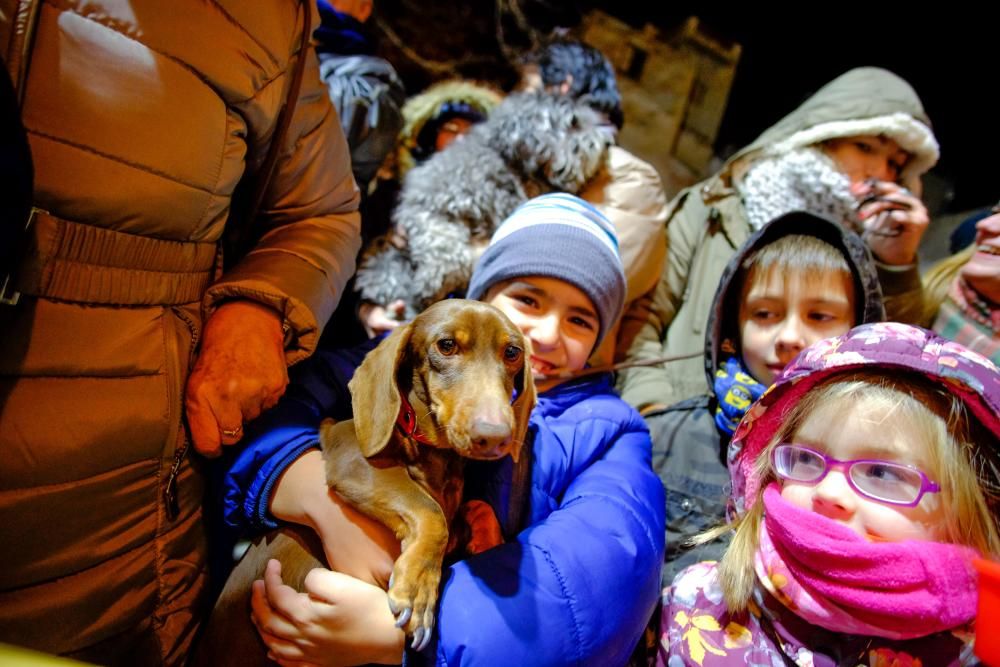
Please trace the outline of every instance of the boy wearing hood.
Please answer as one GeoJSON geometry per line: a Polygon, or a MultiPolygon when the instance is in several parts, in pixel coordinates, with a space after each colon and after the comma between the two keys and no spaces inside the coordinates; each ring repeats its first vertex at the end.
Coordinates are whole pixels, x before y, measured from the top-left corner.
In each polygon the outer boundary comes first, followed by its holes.
{"type": "Polygon", "coordinates": [[[854,69],[833,80],[729,160],[717,175],[680,193],[672,203],[666,227],[668,258],[655,293],[625,313],[622,328],[636,333],[626,358],[633,361],[668,356],[685,357],[659,366],[633,368],[619,374],[618,384],[624,399],[645,413],[706,391],[694,354],[704,337],[715,289],[730,256],[765,222],[793,210],[805,210],[837,221],[860,232],[875,258],[888,313],[895,320],[914,322],[921,318],[922,294],[915,252],[930,217],[919,198],[921,175],[937,162],[939,148],[919,98],[907,82],[887,70],[867,67],[854,69]]]}
{"type": "Polygon", "coordinates": [[[724,521],[730,480],[726,460],[727,444],[749,405],[761,396],[788,362],[805,347],[822,338],[843,334],[857,324],[880,321],[885,317],[875,264],[862,239],[836,222],[800,210],[774,219],[752,235],[728,263],[715,295],[705,337],[704,375],[712,391],[646,415],[653,442],[653,465],[666,488],[666,550],[662,582],[667,586],[679,571],[696,562],[720,558],[726,543],[718,541],[687,549],[686,540],[724,521]]]}

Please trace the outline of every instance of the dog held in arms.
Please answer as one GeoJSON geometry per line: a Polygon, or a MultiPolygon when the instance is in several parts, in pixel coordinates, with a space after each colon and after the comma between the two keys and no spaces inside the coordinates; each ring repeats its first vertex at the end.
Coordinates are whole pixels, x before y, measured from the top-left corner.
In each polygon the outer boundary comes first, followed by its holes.
{"type": "MultiPolygon", "coordinates": [[[[528,358],[527,341],[514,324],[496,308],[482,302],[453,299],[434,304],[406,325],[399,327],[366,356],[350,383],[354,419],[335,423],[327,419],[321,426],[320,437],[329,485],[349,503],[390,528],[401,541],[401,553],[394,565],[388,591],[389,607],[417,650],[427,645],[433,630],[443,558],[455,539],[449,528],[462,502],[464,459],[495,460],[510,454],[517,463],[536,399],[528,358]]],[[[287,526],[256,539],[231,574],[207,624],[194,665],[267,664],[266,650],[250,620],[249,604],[252,582],[261,577],[269,558],[281,560],[284,582],[300,590],[308,570],[324,566],[322,546],[308,528],[287,526]]],[[[466,548],[474,553],[490,545],[466,548]]]]}

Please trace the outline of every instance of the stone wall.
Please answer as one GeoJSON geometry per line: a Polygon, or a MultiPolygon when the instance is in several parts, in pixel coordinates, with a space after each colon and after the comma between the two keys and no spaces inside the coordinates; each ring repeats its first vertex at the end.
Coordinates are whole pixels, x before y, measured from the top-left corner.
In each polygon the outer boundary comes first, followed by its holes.
{"type": "Polygon", "coordinates": [[[624,147],[654,165],[660,173],[669,196],[708,175],[712,163],[714,143],[722,120],[741,50],[740,44],[724,44],[704,34],[697,18],[691,17],[678,30],[664,34],[648,23],[641,31],[596,9],[586,15],[580,29],[581,38],[606,54],[615,67],[622,96],[626,123],[619,140],[624,147]]]}

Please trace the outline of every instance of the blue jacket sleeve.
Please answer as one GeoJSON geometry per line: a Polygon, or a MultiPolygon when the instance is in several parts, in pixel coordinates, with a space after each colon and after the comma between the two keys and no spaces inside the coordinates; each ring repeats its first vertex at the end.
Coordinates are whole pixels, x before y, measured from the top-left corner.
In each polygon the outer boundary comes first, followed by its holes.
{"type": "Polygon", "coordinates": [[[434,640],[422,653],[407,651],[406,664],[472,665],[513,664],[552,665],[620,665],[626,662],[657,602],[664,545],[664,495],[662,485],[651,469],[649,434],[636,413],[605,452],[574,477],[557,506],[547,517],[523,530],[515,540],[451,566],[445,572],[434,640]]]}
{"type": "Polygon", "coordinates": [[[340,420],[351,418],[350,396],[347,385],[364,356],[378,341],[369,341],[349,350],[321,351],[292,368],[287,392],[277,405],[247,426],[243,446],[231,453],[232,461],[228,466],[222,484],[224,519],[227,527],[238,533],[255,532],[273,528],[277,525],[268,512],[269,501],[273,486],[289,464],[310,447],[319,447],[318,428],[324,416],[340,420]]]}

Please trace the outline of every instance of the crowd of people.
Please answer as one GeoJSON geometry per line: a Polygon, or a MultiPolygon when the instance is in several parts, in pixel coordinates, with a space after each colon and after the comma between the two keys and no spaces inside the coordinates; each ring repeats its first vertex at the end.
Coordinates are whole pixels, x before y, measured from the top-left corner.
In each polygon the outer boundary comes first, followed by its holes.
{"type": "Polygon", "coordinates": [[[932,218],[921,198],[921,177],[938,162],[939,146],[918,94],[903,78],[880,67],[855,67],[826,84],[702,181],[669,198],[655,169],[617,143],[625,119],[613,68],[604,53],[564,35],[522,54],[517,88],[451,78],[412,92],[378,52],[369,28],[373,0],[271,0],[259,3],[134,0],[49,4],[27,0],[12,14],[0,9],[6,227],[0,287],[0,661],[19,647],[106,665],[182,665],[198,660],[203,628],[245,542],[291,524],[316,535],[327,563],[295,591],[273,561],[245,601],[264,655],[281,665],[436,664],[733,665],[975,665],[977,559],[1000,559],[1000,211],[978,218],[970,245],[922,273],[916,251],[932,218]],[[484,503],[501,529],[499,546],[446,559],[434,629],[407,638],[386,594],[401,545],[397,535],[329,490],[320,445],[320,422],[352,418],[349,382],[366,356],[430,304],[450,297],[493,305],[522,332],[537,394],[520,460],[476,461],[466,469],[465,497],[484,503]]]}

